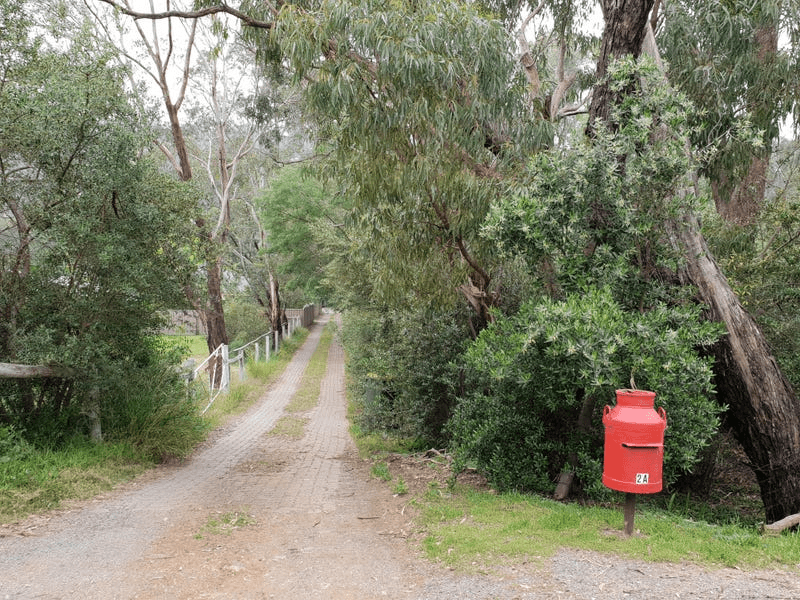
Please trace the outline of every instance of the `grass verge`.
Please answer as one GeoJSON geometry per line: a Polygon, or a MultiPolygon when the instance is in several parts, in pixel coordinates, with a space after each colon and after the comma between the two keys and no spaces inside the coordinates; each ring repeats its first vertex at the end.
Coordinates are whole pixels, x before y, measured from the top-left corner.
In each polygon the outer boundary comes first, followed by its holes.
{"type": "Polygon", "coordinates": [[[35,513],[59,508],[64,501],[88,499],[140,474],[154,465],[126,444],[95,444],[82,439],[77,439],[60,451],[45,450],[28,452],[25,457],[0,463],[0,523],[9,523],[35,513]]]}
{"type": "Polygon", "coordinates": [[[335,330],[334,322],[329,322],[323,331],[317,347],[311,357],[302,377],[301,385],[285,408],[285,414],[278,420],[273,428],[269,431],[269,435],[281,435],[301,440],[305,433],[305,427],[309,419],[301,415],[317,406],[320,394],[320,386],[326,371],[328,354],[335,330]]]}
{"type": "Polygon", "coordinates": [[[229,394],[222,394],[207,411],[205,417],[211,427],[217,427],[223,424],[231,417],[242,413],[256,401],[264,389],[265,385],[269,385],[281,375],[295,353],[305,341],[309,332],[305,329],[298,329],[291,338],[284,341],[277,355],[273,354],[269,361],[255,363],[251,361],[247,363],[247,379],[243,381],[236,381],[234,375],[229,394]]]}
{"type": "Polygon", "coordinates": [[[541,497],[517,494],[494,494],[461,488],[443,489],[433,486],[420,501],[422,524],[425,530],[423,546],[429,557],[455,567],[468,569],[474,565],[499,564],[525,559],[550,557],[562,546],[623,555],[642,560],[676,562],[686,561],[711,567],[762,568],[777,568],[800,571],[800,534],[792,533],[776,536],[764,536],[756,529],[734,525],[716,525],[685,519],[667,512],[649,510],[637,511],[635,522],[636,534],[628,538],[622,537],[623,521],[621,508],[609,508],[556,502],[541,497]]]}
{"type": "Polygon", "coordinates": [[[284,410],[289,413],[299,413],[308,411],[317,406],[320,394],[320,386],[326,372],[329,351],[335,331],[335,323],[331,320],[323,331],[318,345],[311,357],[303,375],[301,385],[284,410]]]}
{"type": "Polygon", "coordinates": [[[163,335],[162,337],[170,347],[174,347],[181,348],[185,357],[202,361],[209,354],[206,337],[203,335],[163,335]]]}
{"type": "MultiPolygon", "coordinates": [[[[460,484],[450,485],[449,467],[443,464],[444,471],[422,491],[415,491],[407,504],[416,508],[415,520],[426,557],[462,571],[483,573],[493,566],[546,560],[562,548],[575,548],[657,562],[689,562],[711,568],[730,567],[744,570],[761,569],[778,569],[800,574],[800,532],[771,536],[763,534],[752,522],[732,519],[722,523],[710,523],[697,516],[719,517],[718,510],[705,510],[676,496],[665,502],[643,497],[637,505],[634,536],[623,537],[623,506],[597,506],[558,502],[539,496],[514,493],[499,494],[491,490],[480,490],[460,484]]],[[[408,442],[377,434],[364,434],[358,426],[358,404],[351,399],[349,410],[352,432],[361,456],[372,459],[371,475],[386,482],[392,494],[408,493],[408,484],[389,466],[404,462],[396,457],[387,461],[389,454],[407,454],[408,442]]],[[[419,462],[408,456],[407,464],[419,462]]]]}

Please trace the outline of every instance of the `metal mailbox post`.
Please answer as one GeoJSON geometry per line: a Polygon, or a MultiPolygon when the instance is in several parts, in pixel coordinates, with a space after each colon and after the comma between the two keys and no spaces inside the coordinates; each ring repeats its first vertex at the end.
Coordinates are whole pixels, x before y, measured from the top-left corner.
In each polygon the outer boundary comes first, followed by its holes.
{"type": "Polygon", "coordinates": [[[639,390],[622,389],[616,391],[617,404],[613,407],[605,406],[603,414],[603,423],[605,427],[603,484],[611,489],[626,492],[625,517],[625,535],[632,535],[636,493],[655,493],[661,491],[664,447],[664,433],[667,426],[666,414],[663,408],[654,409],[655,392],[639,390]]]}

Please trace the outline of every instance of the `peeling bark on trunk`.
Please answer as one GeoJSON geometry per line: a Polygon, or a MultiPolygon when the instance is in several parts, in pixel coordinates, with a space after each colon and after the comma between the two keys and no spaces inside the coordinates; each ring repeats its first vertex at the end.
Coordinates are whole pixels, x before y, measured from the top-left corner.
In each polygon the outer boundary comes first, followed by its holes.
{"type": "Polygon", "coordinates": [[[747,454],[759,484],[768,522],[776,521],[790,514],[800,512],[800,402],[780,370],[760,329],[751,316],[743,308],[711,255],[703,238],[696,218],[690,217],[675,229],[687,261],[686,266],[688,278],[697,288],[700,299],[708,306],[710,319],[727,325],[727,333],[716,345],[713,352],[715,359],[715,381],[720,399],[729,405],[728,416],[736,436],[747,454]]]}
{"type": "Polygon", "coordinates": [[[183,181],[188,181],[192,179],[192,171],[187,148],[182,129],[178,115],[178,108],[167,98],[165,98],[165,103],[171,126],[171,131],[178,159],[178,176],[183,181]]]}
{"type": "Polygon", "coordinates": [[[285,312],[281,306],[278,281],[271,269],[269,272],[269,286],[270,290],[269,307],[270,327],[273,332],[278,332],[279,338],[283,338],[283,325],[285,318],[285,312]]]}
{"type": "MultiPolygon", "coordinates": [[[[207,265],[207,282],[208,302],[203,311],[207,332],[207,343],[210,354],[220,345],[229,343],[225,324],[221,290],[222,274],[222,259],[218,257],[207,265]]],[[[223,366],[219,357],[215,371],[217,375],[213,384],[217,388],[221,382],[223,366]]]]}

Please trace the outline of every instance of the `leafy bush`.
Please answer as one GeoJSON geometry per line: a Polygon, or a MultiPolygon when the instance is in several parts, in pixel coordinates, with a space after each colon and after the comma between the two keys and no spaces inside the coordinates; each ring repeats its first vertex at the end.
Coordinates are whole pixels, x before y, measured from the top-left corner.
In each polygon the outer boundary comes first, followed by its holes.
{"type": "Polygon", "coordinates": [[[462,371],[458,366],[462,352],[469,338],[465,318],[458,313],[389,314],[349,311],[344,318],[342,337],[348,356],[348,370],[354,380],[356,394],[362,398],[359,423],[366,432],[388,431],[402,437],[416,438],[422,443],[436,443],[442,441],[444,425],[450,416],[460,384],[462,371]]]}
{"type": "Polygon", "coordinates": [[[244,299],[238,298],[225,305],[225,322],[231,348],[239,347],[270,331],[270,324],[261,306],[244,299]]]}
{"type": "Polygon", "coordinates": [[[653,135],[666,124],[669,131],[684,131],[693,109],[684,99],[663,89],[657,81],[641,82],[656,75],[651,67],[626,59],[609,66],[609,85],[617,89],[638,89],[612,110],[612,128],[597,124],[591,142],[537,154],[526,184],[494,204],[483,231],[506,255],[524,259],[536,283],[530,299],[515,316],[499,316],[467,352],[468,393],[461,402],[450,425],[459,466],[474,463],[500,487],[552,492],[554,478],[566,465],[575,470],[588,495],[605,495],[600,479],[602,448],[600,409],[614,398],[614,388],[638,387],[655,391],[671,419],[666,438],[664,477],[668,485],[697,462],[699,452],[717,428],[720,408],[713,401],[711,364],[698,353],[718,338],[718,327],[704,322],[688,288],[679,286],[676,275],[680,257],[670,241],[668,225],[687,210],[687,199],[675,191],[690,165],[681,136],[653,135]]]}
{"type": "Polygon", "coordinates": [[[458,467],[471,464],[483,471],[498,488],[552,492],[553,482],[572,454],[578,457],[579,464],[573,465],[586,491],[596,496],[604,492],[600,483],[602,448],[601,409],[613,400],[615,389],[629,387],[633,378],[638,388],[656,391],[658,404],[666,409],[669,420],[665,443],[664,478],[667,486],[699,460],[699,453],[717,429],[720,408],[713,400],[711,363],[698,354],[698,349],[713,343],[719,332],[715,325],[701,322],[699,309],[659,306],[643,314],[624,311],[607,290],[589,290],[583,295],[572,295],[563,301],[543,300],[527,302],[516,316],[500,318],[482,333],[466,354],[469,394],[462,399],[449,425],[458,467]],[[579,431],[578,420],[585,398],[592,404],[591,426],[588,431],[579,431]]]}
{"type": "Polygon", "coordinates": [[[33,450],[29,443],[17,433],[13,427],[9,426],[0,426],[0,463],[10,462],[24,458],[30,454],[33,450]]]}
{"type": "Polygon", "coordinates": [[[782,370],[795,389],[800,389],[800,246],[796,242],[796,233],[800,227],[800,196],[796,191],[791,194],[783,195],[768,200],[759,214],[756,222],[747,227],[732,225],[723,221],[714,213],[704,217],[705,229],[711,246],[732,286],[750,312],[763,328],[782,370]]]}
{"type": "Polygon", "coordinates": [[[130,103],[118,70],[81,35],[71,39],[69,50],[26,46],[35,36],[24,29],[33,26],[22,14],[18,23],[22,34],[10,44],[12,60],[6,73],[7,86],[0,90],[0,128],[4,133],[0,162],[15,167],[0,180],[0,211],[14,216],[3,223],[13,231],[0,246],[0,358],[3,362],[66,365],[74,372],[72,378],[0,381],[0,422],[13,425],[38,446],[55,447],[82,430],[88,413],[103,415],[113,407],[128,375],[161,364],[166,357],[147,339],[162,323],[160,311],[186,300],[183,292],[196,271],[192,246],[195,237],[190,218],[199,196],[198,190],[163,173],[145,150],[151,141],[147,118],[130,103]]]}

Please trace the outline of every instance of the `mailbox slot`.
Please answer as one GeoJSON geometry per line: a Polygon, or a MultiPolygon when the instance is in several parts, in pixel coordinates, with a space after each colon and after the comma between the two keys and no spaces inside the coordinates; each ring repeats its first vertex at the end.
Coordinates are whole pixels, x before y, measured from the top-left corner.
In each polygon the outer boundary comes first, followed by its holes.
{"type": "Polygon", "coordinates": [[[655,443],[649,444],[631,444],[624,442],[621,445],[626,448],[637,449],[659,449],[663,447],[662,444],[655,443]]]}

